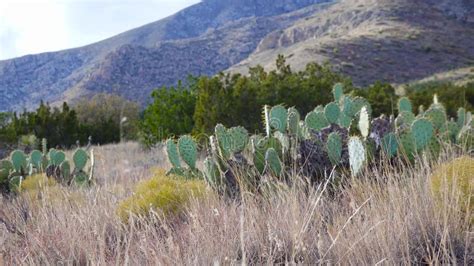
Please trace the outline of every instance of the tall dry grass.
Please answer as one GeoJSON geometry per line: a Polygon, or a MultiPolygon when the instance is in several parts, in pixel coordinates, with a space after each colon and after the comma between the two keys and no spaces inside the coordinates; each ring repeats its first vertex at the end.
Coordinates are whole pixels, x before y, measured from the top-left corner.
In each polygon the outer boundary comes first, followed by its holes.
{"type": "MultiPolygon", "coordinates": [[[[244,192],[240,201],[223,200],[210,191],[206,199],[192,202],[182,216],[164,219],[158,213],[147,220],[141,217],[132,217],[128,224],[121,223],[115,212],[118,202],[128,196],[136,182],[149,176],[149,168],[165,165],[160,149],[143,153],[135,143],[96,148],[98,185],[84,190],[65,187],[48,194],[48,188],[42,193],[46,196],[31,200],[26,197],[0,200],[0,217],[5,223],[0,223],[0,250],[5,264],[114,264],[151,265],[266,264],[278,263],[380,265],[407,264],[474,264],[473,236],[470,210],[466,213],[456,212],[456,200],[442,206],[433,199],[428,181],[434,165],[420,160],[415,167],[394,168],[387,165],[367,170],[363,178],[353,179],[344,176],[342,188],[335,189],[328,183],[312,189],[298,181],[293,187],[280,186],[263,197],[244,192]],[[51,196],[60,199],[52,201],[51,196]]],[[[444,160],[454,158],[455,154],[446,154],[444,160]]]]}

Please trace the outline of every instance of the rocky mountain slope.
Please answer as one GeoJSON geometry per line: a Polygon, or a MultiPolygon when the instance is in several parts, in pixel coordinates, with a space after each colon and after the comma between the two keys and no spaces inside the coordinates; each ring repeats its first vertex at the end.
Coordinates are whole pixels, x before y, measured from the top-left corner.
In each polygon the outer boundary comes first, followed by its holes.
{"type": "Polygon", "coordinates": [[[259,0],[205,0],[172,16],[88,46],[57,52],[26,56],[0,62],[0,111],[18,109],[35,106],[41,99],[50,102],[70,101],[100,92],[116,93],[146,104],[152,89],[165,85],[172,85],[190,75],[211,75],[224,70],[243,72],[251,65],[261,64],[270,68],[279,53],[285,54],[293,67],[297,69],[312,61],[328,61],[337,69],[352,76],[357,84],[363,85],[378,80],[400,83],[467,66],[474,64],[474,2],[466,0],[259,0]]]}
{"type": "Polygon", "coordinates": [[[443,1],[438,0],[344,0],[307,19],[300,20],[284,30],[273,32],[265,37],[254,52],[245,60],[232,68],[232,71],[245,72],[249,66],[260,64],[269,68],[273,67],[274,58],[279,54],[284,54],[295,69],[301,69],[308,63],[315,60],[321,62],[328,61],[342,72],[352,77],[356,84],[366,85],[377,80],[395,83],[403,83],[424,78],[434,74],[474,65],[474,1],[464,0],[443,1]]]}

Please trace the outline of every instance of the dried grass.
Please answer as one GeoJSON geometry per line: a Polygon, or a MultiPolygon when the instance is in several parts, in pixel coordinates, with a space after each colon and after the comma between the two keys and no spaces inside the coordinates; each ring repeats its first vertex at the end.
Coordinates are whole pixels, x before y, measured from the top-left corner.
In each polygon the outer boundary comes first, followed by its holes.
{"type": "MultiPolygon", "coordinates": [[[[193,200],[182,217],[164,218],[157,213],[149,221],[142,217],[132,217],[137,223],[122,224],[116,214],[117,204],[129,195],[135,183],[150,176],[150,168],[165,164],[159,149],[143,153],[135,143],[96,148],[98,184],[90,189],[83,190],[64,187],[60,190],[62,201],[50,201],[43,198],[35,199],[42,204],[32,204],[29,198],[0,199],[0,217],[6,224],[0,223],[0,257],[5,264],[102,264],[163,265],[256,264],[270,263],[339,264],[365,265],[370,264],[474,264],[473,235],[472,226],[469,222],[470,210],[466,213],[459,212],[455,202],[440,208],[432,197],[428,179],[432,169],[429,163],[419,162],[417,166],[395,169],[388,166],[367,170],[363,178],[355,179],[346,178],[342,188],[335,189],[330,186],[309,189],[301,182],[291,188],[283,186],[264,198],[245,192],[240,201],[228,202],[211,193],[203,200],[193,200]]],[[[447,160],[455,155],[445,155],[447,160]]]]}

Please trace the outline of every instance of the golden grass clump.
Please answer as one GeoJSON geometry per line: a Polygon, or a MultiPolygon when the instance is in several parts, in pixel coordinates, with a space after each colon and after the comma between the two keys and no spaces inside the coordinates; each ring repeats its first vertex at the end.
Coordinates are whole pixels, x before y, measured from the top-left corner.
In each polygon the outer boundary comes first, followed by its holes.
{"type": "Polygon", "coordinates": [[[440,204],[448,202],[444,199],[454,196],[454,200],[459,201],[461,204],[457,204],[461,209],[464,212],[468,211],[472,205],[472,198],[474,194],[474,158],[464,156],[445,163],[437,167],[431,176],[430,180],[431,182],[431,188],[434,196],[440,204]]]}
{"type": "Polygon", "coordinates": [[[57,185],[57,183],[54,179],[50,178],[49,178],[44,174],[37,174],[35,175],[29,176],[22,182],[21,187],[21,192],[31,193],[35,193],[40,190],[46,187],[52,187],[57,185]]]}
{"type": "Polygon", "coordinates": [[[141,216],[148,216],[151,210],[160,212],[166,216],[176,215],[182,211],[192,198],[201,198],[205,195],[206,189],[206,185],[204,181],[200,180],[187,180],[181,177],[175,176],[167,176],[164,170],[157,170],[152,178],[138,183],[134,190],[133,195],[121,202],[118,207],[117,212],[122,221],[127,221],[130,214],[141,216]]]}

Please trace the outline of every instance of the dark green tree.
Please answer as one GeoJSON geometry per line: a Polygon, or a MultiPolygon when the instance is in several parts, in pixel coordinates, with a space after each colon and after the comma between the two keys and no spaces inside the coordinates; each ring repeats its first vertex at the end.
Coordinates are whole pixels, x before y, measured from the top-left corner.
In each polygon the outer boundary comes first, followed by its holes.
{"type": "Polygon", "coordinates": [[[163,87],[152,92],[153,103],[146,108],[143,115],[143,120],[140,125],[143,143],[147,145],[152,145],[157,142],[175,135],[187,134],[191,132],[194,126],[193,116],[196,102],[196,97],[191,88],[185,88],[180,84],[176,87],[167,88],[163,87]]]}

